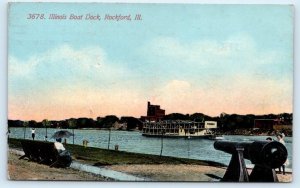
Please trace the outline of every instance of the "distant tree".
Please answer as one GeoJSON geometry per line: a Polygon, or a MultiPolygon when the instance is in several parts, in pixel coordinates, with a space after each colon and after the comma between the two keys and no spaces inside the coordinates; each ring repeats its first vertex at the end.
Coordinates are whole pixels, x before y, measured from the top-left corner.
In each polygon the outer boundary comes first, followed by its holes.
{"type": "Polygon", "coordinates": [[[292,123],[293,121],[293,114],[285,113],[283,113],[278,115],[279,117],[283,122],[283,124],[290,125],[294,124],[292,123]]]}
{"type": "Polygon", "coordinates": [[[107,115],[109,116],[105,116],[102,120],[101,123],[101,127],[105,128],[109,128],[112,127],[113,124],[117,121],[119,121],[119,118],[117,116],[113,115],[107,115]]]}
{"type": "Polygon", "coordinates": [[[224,118],[224,128],[225,130],[229,129],[227,130],[232,130],[237,128],[237,124],[236,120],[237,118],[237,114],[232,114],[230,115],[225,115],[224,118]]]}
{"type": "Polygon", "coordinates": [[[251,114],[248,114],[244,116],[244,128],[253,128],[254,125],[255,115],[251,114]]]}
{"type": "Polygon", "coordinates": [[[101,117],[97,117],[96,119],[96,123],[95,121],[96,125],[97,128],[102,128],[103,123],[102,125],[103,118],[101,117]]]}
{"type": "Polygon", "coordinates": [[[77,123],[76,119],[72,118],[67,120],[66,120],[68,124],[68,128],[73,129],[77,128],[77,123]]]}
{"type": "Polygon", "coordinates": [[[120,120],[121,123],[126,123],[127,125],[127,130],[132,130],[137,128],[138,127],[141,131],[143,124],[139,119],[138,119],[134,117],[128,116],[130,117],[123,116],[125,117],[121,117],[120,120]]]}
{"type": "Polygon", "coordinates": [[[95,121],[91,118],[78,118],[76,124],[78,129],[79,128],[85,128],[96,127],[96,125],[95,121]]]}
{"type": "Polygon", "coordinates": [[[32,120],[28,122],[28,126],[31,127],[36,128],[38,125],[36,121],[34,120],[32,120]]]}
{"type": "MultiPolygon", "coordinates": [[[[63,121],[58,121],[57,123],[57,127],[61,128],[65,128],[63,129],[68,128],[69,128],[69,125],[67,121],[65,120],[61,120],[63,121]]],[[[75,118],[75,120],[76,120],[76,119],[75,118]]]]}
{"type": "Polygon", "coordinates": [[[50,122],[50,128],[55,128],[60,127],[60,122],[62,121],[56,121],[52,120],[48,122],[50,122]]]}
{"type": "Polygon", "coordinates": [[[241,115],[237,115],[235,121],[238,128],[239,128],[243,127],[244,123],[244,118],[242,117],[245,117],[241,115]]]}
{"type": "Polygon", "coordinates": [[[189,119],[192,121],[200,122],[204,122],[205,120],[205,115],[202,113],[195,113],[191,115],[189,119]]]}
{"type": "Polygon", "coordinates": [[[187,113],[186,115],[179,113],[170,113],[172,114],[165,115],[164,119],[167,120],[188,120],[189,119],[189,115],[187,113]]]}
{"type": "Polygon", "coordinates": [[[23,123],[25,122],[18,120],[8,120],[8,127],[23,127],[23,123]]]}

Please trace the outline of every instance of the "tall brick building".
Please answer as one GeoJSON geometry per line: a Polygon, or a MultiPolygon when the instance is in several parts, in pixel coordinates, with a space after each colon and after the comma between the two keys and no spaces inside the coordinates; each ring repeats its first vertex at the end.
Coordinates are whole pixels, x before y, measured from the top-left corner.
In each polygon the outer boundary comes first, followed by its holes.
{"type": "Polygon", "coordinates": [[[160,105],[152,105],[148,100],[147,109],[147,116],[141,116],[141,120],[144,121],[154,121],[156,122],[162,120],[165,115],[165,110],[160,108],[160,105]]]}

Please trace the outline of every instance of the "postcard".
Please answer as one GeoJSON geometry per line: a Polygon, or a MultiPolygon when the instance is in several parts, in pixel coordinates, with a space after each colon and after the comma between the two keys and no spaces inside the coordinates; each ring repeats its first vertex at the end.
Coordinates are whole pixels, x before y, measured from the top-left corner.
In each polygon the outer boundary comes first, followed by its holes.
{"type": "Polygon", "coordinates": [[[45,180],[163,182],[292,182],[293,98],[293,31],[294,9],[292,5],[161,4],[104,3],[8,3],[8,125],[7,129],[8,155],[8,180],[45,180]]]}

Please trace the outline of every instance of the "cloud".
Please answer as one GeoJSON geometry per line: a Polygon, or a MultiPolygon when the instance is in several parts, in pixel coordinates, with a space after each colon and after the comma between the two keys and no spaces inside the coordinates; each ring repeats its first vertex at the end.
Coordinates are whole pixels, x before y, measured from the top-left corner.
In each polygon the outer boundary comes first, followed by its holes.
{"type": "Polygon", "coordinates": [[[215,87],[202,87],[183,80],[172,80],[162,87],[153,92],[151,100],[154,103],[160,104],[164,109],[165,107],[167,113],[179,112],[182,113],[189,113],[202,112],[206,114],[218,116],[221,112],[247,114],[262,114],[273,113],[292,112],[292,86],[287,79],[279,83],[271,80],[266,80],[258,78],[254,78],[250,81],[245,77],[238,75],[235,81],[226,85],[215,87]]]}
{"type": "Polygon", "coordinates": [[[22,63],[20,60],[12,56],[10,56],[8,60],[8,72],[10,76],[15,77],[23,77],[29,75],[39,62],[39,61],[40,60],[35,57],[31,57],[29,60],[22,63]]]}
{"type": "Polygon", "coordinates": [[[168,37],[160,37],[156,38],[149,43],[146,47],[148,51],[152,52],[159,57],[165,57],[170,58],[173,60],[179,59],[178,60],[184,63],[199,63],[201,64],[210,63],[210,61],[198,61],[207,58],[211,59],[214,58],[218,59],[219,62],[221,57],[222,58],[230,57],[231,55],[240,54],[241,52],[246,53],[253,53],[255,50],[255,44],[251,37],[247,36],[234,36],[222,41],[212,40],[208,40],[208,39],[189,42],[181,42],[177,39],[168,37]]]}
{"type": "Polygon", "coordinates": [[[183,42],[177,39],[166,37],[157,38],[143,47],[139,50],[138,69],[133,69],[131,62],[117,62],[108,57],[104,49],[98,46],[92,46],[84,48],[77,48],[67,45],[62,45],[40,54],[36,54],[24,60],[19,59],[13,56],[9,57],[9,118],[16,119],[61,119],[80,116],[95,117],[109,114],[138,116],[146,114],[146,100],[158,104],[169,113],[175,112],[186,113],[202,112],[211,115],[218,115],[222,112],[231,113],[251,113],[255,114],[292,112],[292,60],[290,55],[275,51],[262,51],[250,37],[242,35],[228,38],[222,41],[210,40],[201,40],[189,42],[183,42]],[[131,68],[126,67],[130,64],[131,68]]]}
{"type": "Polygon", "coordinates": [[[152,67],[153,70],[160,66],[161,72],[171,72],[184,75],[187,72],[193,72],[196,76],[196,72],[202,75],[210,77],[216,75],[248,74],[252,76],[256,74],[271,76],[275,74],[291,74],[292,64],[292,54],[286,54],[278,50],[267,50],[262,47],[264,46],[257,46],[255,41],[249,36],[245,34],[238,34],[223,40],[218,40],[208,39],[192,41],[181,41],[177,39],[168,37],[158,37],[147,43],[141,51],[147,58],[152,67]]]}
{"type": "Polygon", "coordinates": [[[66,86],[72,84],[89,84],[94,86],[96,85],[101,86],[100,82],[105,85],[111,82],[116,82],[122,78],[127,72],[126,68],[121,66],[112,61],[107,58],[106,54],[102,48],[95,46],[77,49],[74,48],[68,45],[62,45],[43,53],[32,56],[25,60],[21,60],[11,56],[9,58],[9,80],[12,82],[26,83],[29,87],[41,87],[43,84],[53,88],[66,86]]]}
{"type": "Polygon", "coordinates": [[[94,117],[108,113],[120,115],[125,115],[130,113],[137,115],[136,108],[128,108],[130,104],[134,106],[142,97],[138,95],[134,81],[128,80],[126,76],[130,74],[130,70],[118,62],[117,63],[109,59],[103,49],[95,46],[77,49],[68,45],[62,45],[43,53],[32,56],[25,60],[21,60],[11,56],[9,59],[9,117],[13,118],[38,119],[48,118],[59,119],[82,116],[94,117]]]}
{"type": "Polygon", "coordinates": [[[257,46],[255,41],[248,35],[234,35],[224,40],[198,40],[189,42],[169,37],[160,37],[155,39],[150,42],[142,49],[142,53],[149,59],[148,63],[152,64],[153,70],[160,70],[160,86],[152,94],[150,98],[165,107],[168,113],[175,112],[189,113],[200,112],[216,115],[224,111],[228,113],[252,113],[254,114],[292,112],[293,74],[292,54],[288,54],[274,49],[264,49],[263,46],[257,46]]]}
{"type": "Polygon", "coordinates": [[[101,48],[96,47],[92,48],[86,48],[77,50],[72,48],[68,45],[63,45],[56,48],[52,49],[40,54],[35,55],[30,57],[26,60],[20,60],[15,57],[11,56],[9,58],[9,75],[13,78],[17,78],[24,79],[21,77],[31,77],[35,79],[39,78],[44,79],[48,77],[48,79],[53,78],[57,78],[56,76],[62,77],[73,76],[79,76],[83,73],[86,73],[92,70],[95,71],[101,67],[99,66],[105,62],[105,55],[101,48]],[[75,74],[69,74],[73,72],[75,74]]]}
{"type": "Polygon", "coordinates": [[[138,117],[141,115],[146,113],[146,103],[147,99],[140,95],[140,93],[134,90],[125,90],[121,88],[115,87],[104,89],[100,89],[88,87],[81,87],[71,86],[62,90],[54,90],[50,92],[46,92],[35,94],[33,98],[29,96],[23,95],[16,97],[10,95],[9,104],[9,118],[14,119],[23,119],[28,120],[33,119],[38,120],[42,120],[46,118],[55,120],[64,119],[72,117],[86,117],[95,118],[99,116],[104,116],[112,114],[119,116],[134,116],[138,117]]]}

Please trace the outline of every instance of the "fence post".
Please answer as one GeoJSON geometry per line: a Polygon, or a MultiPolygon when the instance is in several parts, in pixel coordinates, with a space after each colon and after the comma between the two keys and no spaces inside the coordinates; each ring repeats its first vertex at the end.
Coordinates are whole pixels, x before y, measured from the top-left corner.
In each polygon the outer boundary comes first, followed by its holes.
{"type": "Polygon", "coordinates": [[[109,134],[108,145],[108,149],[109,151],[110,142],[111,130],[109,127],[109,134]]]}

